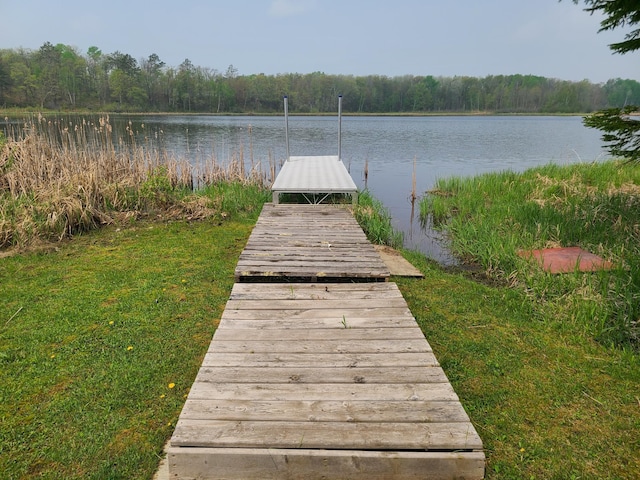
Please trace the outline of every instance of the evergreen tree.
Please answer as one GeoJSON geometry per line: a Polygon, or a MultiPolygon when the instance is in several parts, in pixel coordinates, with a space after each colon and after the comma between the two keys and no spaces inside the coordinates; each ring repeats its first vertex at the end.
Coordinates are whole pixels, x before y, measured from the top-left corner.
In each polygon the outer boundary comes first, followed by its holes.
{"type": "MultiPolygon", "coordinates": [[[[627,26],[634,27],[640,23],[640,4],[634,0],[584,0],[584,4],[588,7],[584,9],[592,14],[598,12],[606,16],[600,23],[601,27],[599,32],[611,30],[621,27],[627,26]]],[[[622,54],[634,51],[640,49],[640,28],[636,28],[624,36],[626,40],[608,45],[614,52],[622,54]]],[[[573,0],[577,5],[581,0],[573,0]]]]}
{"type": "Polygon", "coordinates": [[[607,109],[585,117],[584,124],[589,127],[596,128],[604,132],[602,139],[607,142],[609,142],[608,149],[612,155],[627,158],[633,161],[640,161],[640,135],[637,134],[640,130],[640,121],[634,120],[629,115],[637,111],[637,106],[626,106],[628,107],[607,109]]]}
{"type": "MultiPolygon", "coordinates": [[[[604,132],[602,139],[610,144],[606,147],[612,155],[618,155],[634,161],[640,161],[640,122],[632,117],[631,113],[637,113],[640,108],[635,105],[625,105],[621,107],[609,109],[597,112],[585,118],[584,124],[589,127],[598,129],[604,132]]],[[[583,0],[586,6],[585,10],[591,13],[600,12],[606,17],[601,21],[600,32],[627,26],[635,29],[625,35],[626,40],[608,45],[616,53],[623,54],[640,49],[640,28],[635,28],[640,23],[640,3],[636,0],[583,0]]],[[[577,4],[581,2],[578,0],[573,0],[577,4]]]]}

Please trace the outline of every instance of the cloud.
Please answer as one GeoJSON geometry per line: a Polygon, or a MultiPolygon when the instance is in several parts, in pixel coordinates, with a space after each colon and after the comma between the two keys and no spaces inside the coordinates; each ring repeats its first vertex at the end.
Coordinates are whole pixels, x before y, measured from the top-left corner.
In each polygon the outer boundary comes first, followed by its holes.
{"type": "Polygon", "coordinates": [[[311,10],[315,7],[315,0],[273,0],[269,9],[269,15],[276,17],[284,17],[297,15],[305,13],[311,10]]]}

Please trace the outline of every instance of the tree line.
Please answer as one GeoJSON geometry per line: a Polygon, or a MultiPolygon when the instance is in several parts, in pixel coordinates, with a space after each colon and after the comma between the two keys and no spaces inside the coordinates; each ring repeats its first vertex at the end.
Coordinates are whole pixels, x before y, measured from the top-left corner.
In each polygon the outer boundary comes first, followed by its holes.
{"type": "Polygon", "coordinates": [[[602,109],[640,104],[640,83],[634,80],[617,78],[595,85],[587,80],[575,82],[532,75],[492,75],[482,78],[459,76],[452,77],[407,75],[394,77],[375,75],[362,76],[325,74],[320,72],[270,75],[261,74],[241,75],[232,64],[224,72],[195,65],[187,58],[177,67],[167,66],[156,53],[139,60],[119,51],[105,54],[97,47],[91,46],[84,55],[70,45],[45,43],[38,50],[18,49],[0,49],[0,107],[69,110],[229,113],[272,113],[282,111],[282,95],[289,95],[291,113],[319,113],[336,111],[336,95],[343,94],[343,111],[355,113],[434,113],[443,112],[548,113],[587,113],[602,109]]]}

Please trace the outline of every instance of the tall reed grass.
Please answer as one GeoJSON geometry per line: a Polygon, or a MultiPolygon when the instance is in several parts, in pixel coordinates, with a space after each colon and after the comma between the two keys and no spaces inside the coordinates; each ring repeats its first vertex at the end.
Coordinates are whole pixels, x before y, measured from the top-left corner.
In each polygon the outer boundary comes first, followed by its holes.
{"type": "Polygon", "coordinates": [[[640,165],[612,161],[603,163],[562,166],[550,165],[530,170],[521,174],[506,171],[469,178],[456,177],[441,180],[420,202],[421,219],[426,220],[430,215],[434,224],[448,233],[455,253],[461,258],[481,265],[490,276],[526,290],[537,306],[540,318],[555,322],[607,342],[640,347],[640,165]],[[555,275],[547,273],[518,255],[518,251],[559,246],[579,246],[614,263],[615,268],[609,271],[555,275]]]}
{"type": "Polygon", "coordinates": [[[122,134],[115,134],[108,115],[93,121],[79,118],[75,121],[48,119],[40,115],[26,120],[0,143],[0,248],[12,245],[26,245],[37,239],[61,238],[121,219],[151,214],[182,216],[193,218],[222,213],[218,200],[202,194],[206,188],[221,184],[251,185],[261,191],[270,183],[275,168],[273,164],[265,170],[259,165],[245,166],[242,150],[223,163],[214,157],[205,159],[195,166],[188,159],[179,158],[151,142],[137,143],[131,122],[122,134]]]}

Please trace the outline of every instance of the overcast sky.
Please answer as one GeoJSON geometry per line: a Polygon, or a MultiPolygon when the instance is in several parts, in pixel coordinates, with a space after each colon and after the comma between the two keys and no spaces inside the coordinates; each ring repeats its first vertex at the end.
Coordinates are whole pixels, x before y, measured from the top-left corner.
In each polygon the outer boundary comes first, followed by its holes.
{"type": "Polygon", "coordinates": [[[598,33],[600,17],[590,15],[570,0],[382,0],[107,0],[103,1],[71,0],[0,0],[0,48],[22,48],[36,50],[45,42],[70,44],[84,54],[90,46],[96,46],[106,54],[118,51],[129,54],[138,60],[155,53],[169,66],[176,67],[187,58],[195,65],[224,72],[232,63],[240,75],[320,72],[360,76],[372,74],[386,75],[483,76],[502,74],[530,74],[569,80],[587,79],[596,83],[619,77],[640,80],[640,53],[612,54],[607,45],[624,37],[624,31],[598,33]]]}

